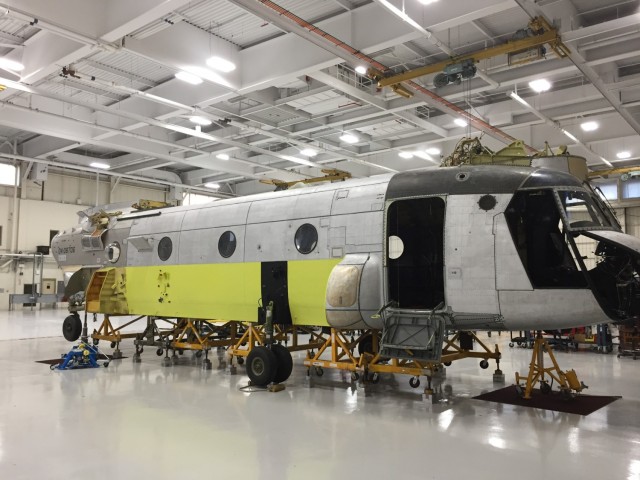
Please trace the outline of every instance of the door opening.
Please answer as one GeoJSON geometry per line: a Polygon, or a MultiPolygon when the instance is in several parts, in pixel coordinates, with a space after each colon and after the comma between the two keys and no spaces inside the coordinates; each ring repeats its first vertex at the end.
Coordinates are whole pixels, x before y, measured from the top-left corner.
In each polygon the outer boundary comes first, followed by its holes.
{"type": "Polygon", "coordinates": [[[389,292],[389,301],[394,301],[399,308],[418,309],[433,309],[444,300],[444,250],[443,246],[444,232],[445,200],[439,197],[421,198],[395,201],[387,209],[387,269],[389,292]]]}

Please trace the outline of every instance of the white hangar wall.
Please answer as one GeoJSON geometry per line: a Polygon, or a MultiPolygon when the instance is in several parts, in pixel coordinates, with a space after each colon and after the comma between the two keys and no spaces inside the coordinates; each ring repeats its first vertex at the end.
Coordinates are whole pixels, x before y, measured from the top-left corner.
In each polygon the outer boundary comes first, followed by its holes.
{"type": "MultiPolygon", "coordinates": [[[[19,189],[14,200],[14,186],[0,186],[0,311],[9,309],[9,293],[24,293],[24,285],[33,283],[32,270],[34,261],[30,258],[18,259],[7,256],[7,254],[21,253],[26,254],[35,252],[39,245],[50,245],[50,230],[62,230],[77,224],[78,217],[77,212],[92,206],[110,203],[129,202],[134,203],[142,199],[166,201],[168,193],[164,188],[142,187],[121,182],[112,189],[113,181],[105,175],[98,183],[95,178],[88,178],[50,173],[44,184],[44,196],[42,182],[26,181],[24,189],[19,189]]],[[[45,257],[42,278],[62,280],[62,274],[51,255],[45,257]]],[[[36,283],[40,283],[40,277],[36,274],[36,283]]]]}

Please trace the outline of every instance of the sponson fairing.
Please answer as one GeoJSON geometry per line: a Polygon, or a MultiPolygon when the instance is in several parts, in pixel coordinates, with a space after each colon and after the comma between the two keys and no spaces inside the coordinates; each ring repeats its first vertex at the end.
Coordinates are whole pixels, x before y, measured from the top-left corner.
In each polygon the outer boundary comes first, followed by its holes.
{"type": "MultiPolygon", "coordinates": [[[[619,226],[595,194],[572,175],[548,169],[498,166],[463,166],[404,173],[213,202],[209,204],[122,214],[112,219],[101,237],[104,249],[92,259],[104,266],[88,289],[88,309],[96,312],[228,320],[259,321],[259,306],[273,301],[275,322],[348,328],[383,327],[379,310],[388,303],[404,309],[436,309],[447,311],[452,327],[481,329],[560,328],[637,316],[639,241],[620,232],[619,226]],[[599,262],[595,268],[587,270],[574,242],[580,234],[598,241],[599,262]],[[575,212],[581,212],[580,222],[571,220],[575,212]]],[[[78,228],[59,234],[52,242],[53,252],[60,266],[79,266],[83,261],[68,248],[78,243],[78,228]]]]}

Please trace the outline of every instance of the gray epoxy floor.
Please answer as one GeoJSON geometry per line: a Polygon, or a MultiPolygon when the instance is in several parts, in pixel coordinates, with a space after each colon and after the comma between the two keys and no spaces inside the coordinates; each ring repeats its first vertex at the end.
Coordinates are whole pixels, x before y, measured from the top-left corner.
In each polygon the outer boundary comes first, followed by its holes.
{"type": "MultiPolygon", "coordinates": [[[[155,478],[333,479],[350,478],[442,480],[471,475],[480,479],[640,479],[640,361],[588,352],[556,353],[563,368],[575,368],[591,394],[620,395],[624,398],[586,417],[474,400],[470,397],[494,389],[490,370],[480,370],[477,360],[464,360],[448,368],[447,375],[440,386],[445,398],[439,404],[424,400],[419,391],[409,388],[407,376],[386,376],[368,392],[352,386],[339,372],[328,371],[309,388],[299,357],[285,391],[244,393],[238,389],[248,381],[241,368],[236,376],[220,370],[204,371],[189,364],[188,354],[176,367],[161,367],[161,358],[146,350],[141,364],[132,363],[133,345],[125,345],[122,352],[130,358],[112,362],[108,368],[54,373],[34,360],[56,358],[70,347],[58,332],[66,310],[0,312],[0,480],[90,478],[126,479],[155,478]]],[[[503,348],[502,368],[511,384],[515,370],[526,370],[532,350],[507,347],[508,335],[488,339],[503,348]]]]}

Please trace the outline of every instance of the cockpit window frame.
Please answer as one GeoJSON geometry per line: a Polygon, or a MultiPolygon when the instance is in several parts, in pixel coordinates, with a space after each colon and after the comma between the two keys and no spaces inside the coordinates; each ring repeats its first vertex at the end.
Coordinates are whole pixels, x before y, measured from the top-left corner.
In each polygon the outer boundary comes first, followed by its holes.
{"type": "Polygon", "coordinates": [[[583,187],[552,187],[553,195],[565,229],[568,232],[582,232],[592,230],[615,231],[620,231],[613,224],[612,226],[610,217],[603,211],[601,206],[594,197],[594,193],[583,187]],[[559,192],[579,192],[585,194],[590,200],[590,206],[595,209],[595,214],[601,219],[611,224],[609,226],[597,225],[572,226],[569,217],[568,217],[559,192]]]}

